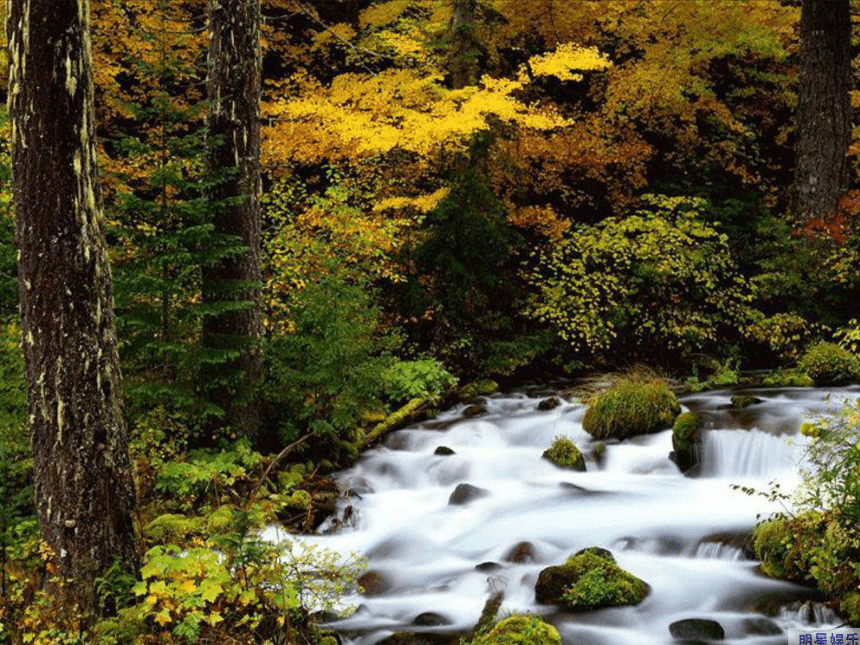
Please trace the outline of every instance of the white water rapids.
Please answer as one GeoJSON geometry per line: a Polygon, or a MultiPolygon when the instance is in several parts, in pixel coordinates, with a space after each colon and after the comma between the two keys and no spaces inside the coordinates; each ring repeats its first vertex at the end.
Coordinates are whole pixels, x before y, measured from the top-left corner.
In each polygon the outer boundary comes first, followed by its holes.
{"type": "MultiPolygon", "coordinates": [[[[748,645],[786,643],[785,635],[763,635],[750,625],[764,623],[755,601],[769,594],[803,594],[802,588],[762,576],[742,549],[743,537],[754,527],[757,515],[775,510],[763,497],[746,495],[731,488],[731,483],[767,490],[772,479],[789,489],[796,484],[806,440],[798,431],[801,421],[859,395],[860,388],[752,390],[763,401],[744,410],[730,410],[731,391],[704,393],[683,398],[684,407],[701,413],[704,419],[701,473],[685,478],[670,459],[671,430],[608,445],[599,465],[593,458],[591,437],[581,429],[582,405],[568,402],[550,411],[537,410],[539,400],[525,393],[498,395],[488,398],[486,416],[464,419],[461,405],[433,421],[390,434],[383,446],[367,452],[356,466],[338,476],[342,486],[359,493],[342,501],[352,507],[353,522],[332,534],[306,538],[329,548],[368,556],[368,566],[383,582],[381,592],[371,597],[356,595],[347,599],[358,611],[333,626],[356,636],[357,645],[369,645],[396,631],[466,631],[474,625],[487,598],[498,588],[506,592],[501,612],[539,612],[559,628],[566,645],[641,645],[671,643],[668,624],[686,618],[710,618],[724,626],[727,641],[748,645]],[[594,545],[610,549],[621,566],[650,584],[650,593],[640,605],[573,614],[535,603],[534,585],[540,569],[563,562],[573,552],[594,545]],[[557,435],[568,435],[586,455],[587,472],[562,471],[540,457],[557,435]],[[449,497],[460,482],[486,489],[489,494],[464,505],[449,505],[449,497]],[[435,612],[448,624],[443,627],[411,627],[412,620],[424,612],[435,612]],[[511,550],[526,541],[524,562],[508,562],[511,550]],[[440,445],[455,452],[446,456],[433,454],[440,445]]],[[[801,611],[784,609],[769,619],[782,629],[803,625],[836,626],[840,619],[822,608],[806,606],[801,611]]]]}

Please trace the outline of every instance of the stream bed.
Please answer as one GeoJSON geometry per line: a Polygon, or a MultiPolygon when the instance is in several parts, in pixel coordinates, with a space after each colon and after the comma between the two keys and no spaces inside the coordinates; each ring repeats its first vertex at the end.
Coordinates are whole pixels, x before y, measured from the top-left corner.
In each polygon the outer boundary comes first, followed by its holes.
{"type": "Polygon", "coordinates": [[[307,538],[329,548],[366,555],[373,589],[346,599],[357,611],[332,625],[360,645],[370,645],[397,631],[466,632],[476,623],[486,599],[497,590],[505,591],[501,613],[538,612],[558,628],[566,645],[639,645],[671,643],[668,624],[686,618],[712,618],[724,627],[727,642],[750,645],[786,643],[785,629],[805,626],[834,627],[842,621],[818,604],[802,601],[809,594],[803,588],[760,575],[743,541],[760,515],[776,510],[765,498],[732,490],[732,483],[767,490],[772,480],[789,490],[798,483],[807,440],[799,431],[800,423],[860,395],[860,387],[821,389],[805,388],[744,391],[762,400],[743,410],[731,409],[731,391],[706,392],[681,398],[683,407],[703,415],[702,465],[697,476],[685,477],[670,459],[671,429],[609,445],[598,463],[593,454],[591,437],[581,428],[583,405],[564,401],[552,410],[540,411],[537,404],[549,393],[537,390],[495,395],[485,400],[486,414],[465,419],[462,404],[427,422],[390,434],[381,447],[366,452],[355,467],[338,475],[339,484],[351,495],[343,499],[340,517],[350,519],[330,534],[307,538]],[[621,566],[650,584],[650,593],[640,605],[572,614],[535,602],[534,587],[539,571],[590,545],[610,549],[621,566]],[[571,438],[586,456],[587,472],[558,469],[540,456],[559,434],[571,438]],[[453,491],[464,482],[484,490],[464,504],[449,504],[453,491]],[[429,611],[433,627],[415,627],[412,621],[429,611]],[[442,445],[454,454],[435,454],[442,445]]]}

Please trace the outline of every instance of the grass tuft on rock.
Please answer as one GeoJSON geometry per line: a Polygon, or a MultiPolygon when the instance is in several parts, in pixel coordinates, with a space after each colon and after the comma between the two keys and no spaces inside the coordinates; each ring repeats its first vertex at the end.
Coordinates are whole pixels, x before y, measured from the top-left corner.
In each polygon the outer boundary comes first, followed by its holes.
{"type": "Polygon", "coordinates": [[[543,452],[542,457],[560,468],[570,469],[578,471],[585,471],[586,469],[584,457],[581,452],[570,438],[563,436],[557,436],[553,441],[549,449],[543,452]]]}
{"type": "Polygon", "coordinates": [[[592,397],[588,405],[583,421],[583,428],[598,440],[611,438],[622,439],[638,435],[651,433],[671,427],[680,410],[679,402],[666,381],[652,375],[629,375],[620,378],[608,389],[592,397]]]}
{"type": "Polygon", "coordinates": [[[561,636],[555,627],[542,620],[539,616],[529,615],[514,615],[500,621],[488,631],[473,640],[471,645],[562,645],[561,636]]]}

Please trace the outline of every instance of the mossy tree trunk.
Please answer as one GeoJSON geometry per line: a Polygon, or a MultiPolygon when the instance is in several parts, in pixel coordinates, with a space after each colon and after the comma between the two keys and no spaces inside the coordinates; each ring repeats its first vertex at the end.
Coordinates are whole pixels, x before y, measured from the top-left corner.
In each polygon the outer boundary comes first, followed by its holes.
{"type": "Polygon", "coordinates": [[[245,307],[229,308],[223,313],[208,317],[204,325],[204,345],[217,350],[239,349],[238,359],[215,368],[216,383],[210,394],[226,411],[227,419],[234,428],[252,438],[258,438],[258,421],[252,397],[261,374],[260,222],[260,119],[261,69],[259,30],[261,13],[259,0],[209,0],[208,129],[208,168],[218,183],[211,196],[216,207],[214,234],[237,237],[245,248],[244,252],[226,258],[204,271],[204,299],[212,303],[245,303],[245,307]],[[216,382],[223,373],[233,378],[233,383],[216,382]]]}
{"type": "Polygon", "coordinates": [[[835,213],[849,180],[849,166],[846,154],[851,140],[852,120],[849,92],[851,88],[851,29],[849,0],[803,0],[801,12],[801,53],[797,123],[795,188],[796,214],[800,224],[835,213]]]}
{"type": "Polygon", "coordinates": [[[477,0],[452,0],[452,15],[449,27],[450,50],[449,55],[449,71],[451,79],[451,84],[454,89],[460,89],[476,82],[478,73],[478,57],[479,51],[475,33],[475,25],[477,6],[477,0]]]}
{"type": "Polygon", "coordinates": [[[41,534],[58,559],[59,573],[71,583],[61,588],[66,603],[76,603],[88,614],[96,609],[95,581],[117,561],[128,573],[136,570],[137,560],[132,514],[135,499],[121,399],[110,271],[102,229],[103,223],[98,187],[88,0],[11,0],[6,7],[10,65],[9,95],[14,199],[19,260],[18,275],[36,503],[41,534]]]}

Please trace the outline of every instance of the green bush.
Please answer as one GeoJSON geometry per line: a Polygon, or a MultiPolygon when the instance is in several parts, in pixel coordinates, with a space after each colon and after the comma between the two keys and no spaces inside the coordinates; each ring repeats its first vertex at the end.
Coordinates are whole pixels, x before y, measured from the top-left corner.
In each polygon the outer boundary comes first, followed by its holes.
{"type": "Polygon", "coordinates": [[[438,396],[457,383],[457,379],[447,371],[441,362],[432,358],[412,361],[400,361],[392,365],[384,375],[385,392],[394,401],[399,402],[418,397],[429,397],[438,396]]]}
{"type": "Polygon", "coordinates": [[[848,350],[834,343],[822,342],[811,346],[798,361],[798,367],[805,372],[817,382],[828,383],[842,383],[860,380],[860,359],[848,350]]]}
{"type": "Polygon", "coordinates": [[[670,427],[681,410],[676,396],[664,380],[653,377],[628,376],[620,378],[608,389],[592,398],[588,405],[583,420],[583,428],[594,437],[600,439],[612,438],[623,439],[637,435],[651,433],[670,427]]]}
{"type": "Polygon", "coordinates": [[[541,256],[529,280],[537,294],[530,309],[531,315],[558,330],[559,335],[581,356],[614,357],[622,354],[661,360],[668,354],[686,357],[716,348],[718,342],[745,327],[750,314],[751,290],[737,270],[726,237],[715,230],[709,204],[702,199],[646,195],[643,208],[632,216],[608,218],[596,225],[578,227],[563,241],[541,256]]]}
{"type": "Polygon", "coordinates": [[[557,466],[561,468],[571,469],[583,472],[586,468],[584,459],[581,452],[572,440],[564,436],[558,436],[553,441],[550,448],[544,451],[542,457],[557,466]]]}
{"type": "Polygon", "coordinates": [[[487,633],[480,635],[472,641],[472,645],[561,645],[561,636],[555,627],[545,622],[539,616],[525,615],[515,615],[504,619],[491,628],[487,633]]]}

